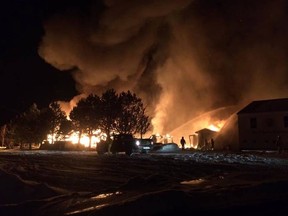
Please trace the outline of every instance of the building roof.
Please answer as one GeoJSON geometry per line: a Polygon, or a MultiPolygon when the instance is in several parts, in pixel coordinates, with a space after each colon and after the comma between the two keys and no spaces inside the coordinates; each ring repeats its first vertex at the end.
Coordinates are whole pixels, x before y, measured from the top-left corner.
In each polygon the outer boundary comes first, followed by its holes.
{"type": "Polygon", "coordinates": [[[199,130],[194,133],[218,133],[215,131],[211,130],[207,128],[206,128],[199,130]]]}
{"type": "Polygon", "coordinates": [[[273,99],[265,100],[254,101],[249,104],[238,112],[237,114],[250,113],[257,113],[276,112],[280,112],[287,111],[288,113],[288,98],[281,98],[277,99],[273,99]]]}

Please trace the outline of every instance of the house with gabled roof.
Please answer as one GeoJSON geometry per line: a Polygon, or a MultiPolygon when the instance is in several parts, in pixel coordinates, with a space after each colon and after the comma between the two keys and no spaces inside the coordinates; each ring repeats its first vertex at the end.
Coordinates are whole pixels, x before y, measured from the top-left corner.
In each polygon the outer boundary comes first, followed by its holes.
{"type": "Polygon", "coordinates": [[[238,119],[238,123],[239,145],[240,150],[276,150],[276,140],[278,136],[281,136],[283,141],[284,149],[288,147],[288,98],[279,98],[281,99],[260,100],[252,102],[246,106],[237,113],[238,119]]]}

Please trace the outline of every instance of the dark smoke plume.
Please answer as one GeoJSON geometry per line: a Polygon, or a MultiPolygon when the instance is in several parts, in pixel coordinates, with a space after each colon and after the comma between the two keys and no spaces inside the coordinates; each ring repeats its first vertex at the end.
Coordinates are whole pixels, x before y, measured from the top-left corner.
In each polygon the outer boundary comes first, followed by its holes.
{"type": "Polygon", "coordinates": [[[153,116],[154,132],[167,133],[182,125],[192,119],[206,112],[224,107],[241,105],[255,99],[279,97],[286,97],[288,93],[288,72],[288,54],[287,1],[283,0],[270,1],[266,0],[159,0],[105,0],[103,9],[93,6],[93,1],[89,1],[89,10],[84,12],[77,8],[69,8],[61,14],[56,15],[44,22],[45,34],[39,48],[39,54],[49,63],[62,70],[76,68],[74,75],[80,94],[98,93],[112,87],[120,91],[129,89],[135,92],[148,104],[149,114],[153,116]]]}

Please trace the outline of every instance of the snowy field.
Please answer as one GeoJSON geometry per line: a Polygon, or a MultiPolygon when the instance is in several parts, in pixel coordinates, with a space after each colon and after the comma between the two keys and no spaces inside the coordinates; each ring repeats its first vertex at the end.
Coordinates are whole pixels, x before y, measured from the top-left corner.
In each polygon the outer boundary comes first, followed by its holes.
{"type": "Polygon", "coordinates": [[[257,153],[250,153],[208,152],[190,151],[170,153],[135,154],[129,157],[123,154],[98,156],[96,152],[54,151],[34,150],[30,151],[8,150],[0,150],[0,216],[20,215],[39,216],[60,216],[65,215],[80,216],[140,215],[216,215],[288,215],[288,152],[278,156],[275,152],[257,153]]]}

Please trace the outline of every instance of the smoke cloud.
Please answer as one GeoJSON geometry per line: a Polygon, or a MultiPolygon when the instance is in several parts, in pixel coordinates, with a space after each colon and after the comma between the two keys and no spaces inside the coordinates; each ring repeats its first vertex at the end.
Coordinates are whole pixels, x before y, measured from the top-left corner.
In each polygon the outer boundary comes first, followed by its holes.
{"type": "Polygon", "coordinates": [[[287,71],[288,65],[287,57],[288,53],[287,2],[283,0],[270,1],[214,0],[105,0],[103,4],[103,8],[99,10],[99,1],[89,1],[89,9],[84,12],[78,8],[69,8],[63,13],[51,17],[44,24],[45,34],[39,48],[39,54],[50,64],[61,70],[74,69],[74,77],[78,88],[79,94],[100,93],[109,88],[114,88],[119,91],[131,90],[141,97],[148,106],[149,115],[153,117],[154,132],[169,133],[190,120],[204,113],[224,107],[242,105],[256,99],[280,97],[288,97],[288,75],[287,71]]]}

